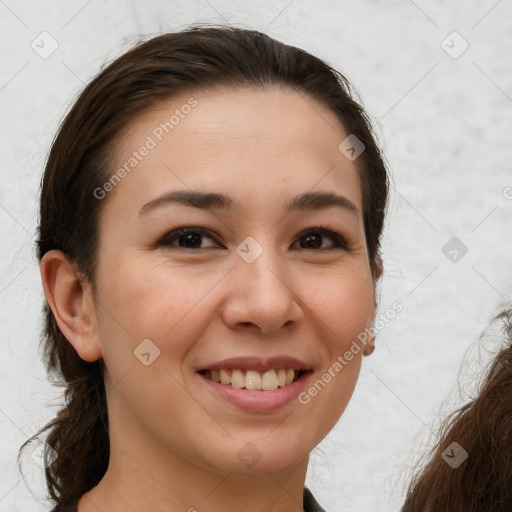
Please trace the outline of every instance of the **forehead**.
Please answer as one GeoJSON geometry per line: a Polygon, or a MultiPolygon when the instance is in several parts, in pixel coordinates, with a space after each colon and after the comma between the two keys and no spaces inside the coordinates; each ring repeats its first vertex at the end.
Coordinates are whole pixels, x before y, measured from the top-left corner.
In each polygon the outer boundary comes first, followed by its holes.
{"type": "Polygon", "coordinates": [[[315,189],[331,189],[347,195],[361,209],[360,179],[355,162],[349,161],[337,148],[347,135],[335,113],[304,94],[273,87],[268,89],[240,87],[190,91],[162,101],[133,120],[119,136],[115,144],[114,162],[110,171],[114,173],[124,167],[122,182],[117,185],[108,203],[124,202],[124,209],[135,208],[168,190],[190,188],[202,188],[224,193],[245,200],[254,195],[269,202],[315,189]]]}

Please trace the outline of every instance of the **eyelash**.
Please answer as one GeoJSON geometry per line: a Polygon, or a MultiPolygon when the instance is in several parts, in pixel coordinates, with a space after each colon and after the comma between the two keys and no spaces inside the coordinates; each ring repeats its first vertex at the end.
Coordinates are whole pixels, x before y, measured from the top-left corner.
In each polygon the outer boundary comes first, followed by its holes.
{"type": "MultiPolygon", "coordinates": [[[[196,250],[208,249],[206,248],[191,248],[175,246],[172,246],[171,242],[183,235],[190,234],[198,234],[206,236],[215,241],[215,238],[211,235],[209,231],[201,227],[188,226],[186,227],[176,229],[168,233],[156,243],[157,247],[168,247],[186,250],[196,250]]],[[[322,226],[310,228],[300,233],[298,240],[309,235],[320,235],[329,237],[334,243],[334,247],[323,248],[315,249],[317,250],[324,251],[336,249],[340,249],[350,253],[351,249],[341,234],[328,229],[322,226]]],[[[302,250],[312,250],[305,248],[299,248],[302,250]]]]}

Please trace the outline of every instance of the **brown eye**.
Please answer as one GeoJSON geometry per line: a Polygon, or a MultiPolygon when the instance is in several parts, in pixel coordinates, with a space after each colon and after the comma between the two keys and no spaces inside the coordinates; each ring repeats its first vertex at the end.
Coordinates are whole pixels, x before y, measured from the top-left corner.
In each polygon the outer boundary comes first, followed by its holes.
{"type": "Polygon", "coordinates": [[[305,242],[300,244],[302,249],[342,249],[348,251],[349,247],[342,236],[338,233],[320,227],[318,228],[310,229],[302,234],[298,239],[305,242]],[[322,247],[323,239],[325,237],[330,239],[335,244],[328,247],[322,247]]]}
{"type": "MultiPolygon", "coordinates": [[[[212,240],[214,240],[204,228],[188,227],[184,227],[173,231],[165,235],[157,244],[158,246],[165,247],[188,249],[203,249],[208,247],[202,246],[203,237],[212,240]]],[[[218,245],[214,246],[218,248],[218,245]]]]}

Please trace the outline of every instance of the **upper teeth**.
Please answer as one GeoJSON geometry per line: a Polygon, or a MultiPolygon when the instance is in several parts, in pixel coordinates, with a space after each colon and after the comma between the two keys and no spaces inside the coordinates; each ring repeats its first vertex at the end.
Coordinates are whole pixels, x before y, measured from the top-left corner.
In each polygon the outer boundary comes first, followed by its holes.
{"type": "Polygon", "coordinates": [[[247,370],[245,374],[239,369],[227,370],[223,369],[219,370],[208,370],[203,374],[215,382],[230,385],[239,388],[245,388],[251,390],[274,390],[278,388],[292,383],[298,371],[291,369],[272,369],[264,372],[260,372],[252,370],[247,370]]]}

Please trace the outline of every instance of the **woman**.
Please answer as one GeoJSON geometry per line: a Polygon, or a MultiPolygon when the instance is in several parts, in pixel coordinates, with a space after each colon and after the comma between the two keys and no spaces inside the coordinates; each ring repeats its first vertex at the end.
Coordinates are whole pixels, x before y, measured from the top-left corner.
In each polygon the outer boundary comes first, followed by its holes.
{"type": "Polygon", "coordinates": [[[376,315],[376,284],[383,271],[379,251],[388,191],[387,171],[363,108],[354,100],[347,79],[319,59],[258,32],[224,27],[195,27],[179,33],[162,35],[137,46],[104,69],[83,91],[62,124],[49,155],[42,188],[38,253],[47,306],[45,340],[48,369],[65,379],[67,405],[47,427],[47,486],[58,511],[178,510],[317,511],[323,510],[304,485],[310,452],[336,424],[352,396],[364,354],[374,351],[374,339],[364,336],[376,315]]]}
{"type": "Polygon", "coordinates": [[[450,415],[443,423],[440,430],[440,441],[430,455],[430,460],[411,482],[402,512],[512,512],[512,308],[508,307],[495,317],[494,321],[502,321],[505,344],[492,362],[475,398],[450,415]]]}

